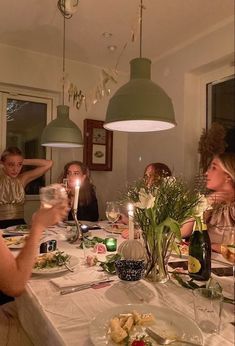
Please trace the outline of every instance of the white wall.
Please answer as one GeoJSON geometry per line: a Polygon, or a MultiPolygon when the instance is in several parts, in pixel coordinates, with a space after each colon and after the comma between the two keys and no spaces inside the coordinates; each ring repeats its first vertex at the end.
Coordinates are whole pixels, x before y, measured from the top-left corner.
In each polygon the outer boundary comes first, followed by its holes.
{"type": "MultiPolygon", "coordinates": [[[[61,59],[45,55],[13,48],[8,46],[0,45],[0,82],[7,85],[18,86],[25,88],[29,88],[34,92],[42,91],[46,94],[50,94],[57,95],[58,103],[61,102],[60,97],[60,93],[62,89],[61,79],[62,75],[61,66],[61,59]]],[[[92,178],[96,187],[101,217],[104,217],[105,201],[117,198],[118,191],[122,189],[123,184],[126,180],[127,140],[127,135],[122,133],[114,133],[113,144],[113,170],[109,172],[92,171],[92,178]]],[[[99,83],[101,70],[96,67],[71,61],[66,61],[66,69],[70,81],[86,92],[90,91],[99,83]]],[[[100,120],[104,120],[109,97],[106,97],[96,104],[87,113],[83,105],[79,111],[70,104],[70,117],[83,131],[83,120],[87,118],[100,120]]],[[[52,171],[52,182],[56,181],[62,170],[65,163],[71,160],[82,160],[83,156],[83,150],[78,148],[76,149],[52,149],[52,157],[54,164],[52,171]]],[[[113,91],[126,81],[126,76],[118,75],[118,85],[110,83],[109,86],[113,91]]],[[[27,205],[27,213],[26,218],[29,218],[28,214],[36,208],[30,209],[30,205],[34,206],[37,204],[29,202],[27,205]]],[[[54,118],[56,115],[56,103],[53,107],[54,118]]]]}
{"type": "MultiPolygon", "coordinates": [[[[173,129],[161,132],[140,134],[130,134],[128,140],[128,180],[132,180],[143,174],[144,167],[149,163],[158,161],[165,162],[177,174],[183,174],[186,178],[191,179],[198,170],[198,164],[197,145],[203,126],[205,126],[205,107],[201,106],[200,101],[202,96],[201,83],[204,75],[221,67],[228,66],[234,58],[234,22],[230,22],[205,36],[200,38],[177,51],[175,51],[155,62],[152,67],[152,80],[161,86],[168,94],[172,99],[175,111],[177,126],[173,129]],[[143,158],[139,162],[139,156],[143,158]]],[[[235,69],[230,67],[231,75],[235,69]]]]}
{"type": "MultiPolygon", "coordinates": [[[[92,172],[92,177],[97,189],[97,193],[102,217],[104,217],[104,211],[105,201],[118,198],[118,193],[124,188],[127,179],[129,182],[143,175],[144,167],[150,162],[162,161],[169,165],[175,174],[182,174],[189,178],[193,177],[198,168],[197,153],[197,145],[205,119],[205,113],[200,101],[203,97],[201,88],[203,76],[228,63],[233,55],[234,47],[234,23],[228,23],[213,32],[166,56],[155,62],[152,66],[152,80],[164,88],[173,101],[176,117],[177,127],[167,131],[141,134],[137,133],[128,134],[116,132],[114,134],[113,159],[113,172],[92,172]]],[[[60,95],[61,87],[61,59],[0,45],[0,83],[15,85],[52,92],[56,95],[60,95]]],[[[92,89],[99,81],[100,68],[71,61],[66,61],[66,68],[70,81],[86,92],[92,89]]],[[[83,120],[87,118],[104,120],[107,106],[108,98],[104,98],[86,113],[84,106],[79,111],[72,107],[70,109],[70,117],[83,130],[83,120]]],[[[53,181],[57,179],[64,164],[69,161],[75,159],[82,160],[82,149],[53,149],[52,154],[54,165],[52,173],[53,181]]],[[[130,77],[118,75],[118,85],[110,85],[112,93],[130,77]]],[[[54,104],[53,108],[55,116],[56,108],[54,104]]]]}

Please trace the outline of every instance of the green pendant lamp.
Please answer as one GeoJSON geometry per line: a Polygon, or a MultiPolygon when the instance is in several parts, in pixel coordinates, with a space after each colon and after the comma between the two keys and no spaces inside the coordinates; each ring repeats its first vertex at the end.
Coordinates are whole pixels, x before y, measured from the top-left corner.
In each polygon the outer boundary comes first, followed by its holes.
{"type": "Polygon", "coordinates": [[[64,104],[64,93],[65,59],[65,18],[71,18],[71,16],[67,17],[67,13],[61,10],[65,4],[63,2],[67,0],[58,0],[58,6],[62,14],[64,19],[63,42],[63,84],[62,91],[63,101],[63,105],[57,106],[57,118],[50,122],[44,129],[42,133],[41,140],[41,146],[54,147],[66,148],[77,147],[83,147],[83,143],[81,131],[77,125],[69,119],[69,107],[64,104]]]}
{"type": "Polygon", "coordinates": [[[140,57],[130,61],[130,65],[131,69],[130,74],[130,81],[118,89],[110,100],[108,105],[104,127],[109,130],[115,131],[134,132],[148,132],[166,130],[172,128],[176,125],[173,105],[171,99],[161,87],[151,81],[151,60],[142,57],[142,22],[143,0],[141,0],[140,5],[140,57]]]}

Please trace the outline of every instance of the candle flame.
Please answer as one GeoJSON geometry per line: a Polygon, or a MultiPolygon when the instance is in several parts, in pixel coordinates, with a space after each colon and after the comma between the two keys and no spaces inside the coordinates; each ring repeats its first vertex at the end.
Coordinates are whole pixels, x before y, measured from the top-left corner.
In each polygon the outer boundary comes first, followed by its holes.
{"type": "Polygon", "coordinates": [[[75,185],[75,187],[80,187],[81,183],[80,185],[80,181],[81,180],[77,179],[75,185]]]}
{"type": "Polygon", "coordinates": [[[133,204],[129,203],[128,206],[128,210],[129,212],[133,212],[134,211],[134,207],[133,204]]]}

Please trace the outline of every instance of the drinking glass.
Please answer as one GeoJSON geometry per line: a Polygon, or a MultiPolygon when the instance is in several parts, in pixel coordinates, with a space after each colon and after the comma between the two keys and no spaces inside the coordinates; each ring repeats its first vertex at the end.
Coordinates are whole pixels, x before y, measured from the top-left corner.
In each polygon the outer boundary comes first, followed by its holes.
{"type": "MultiPolygon", "coordinates": [[[[46,208],[50,208],[57,204],[62,203],[68,199],[67,193],[64,187],[60,184],[52,184],[47,186],[40,189],[40,197],[41,207],[46,208]]],[[[50,233],[49,229],[44,230],[45,237],[46,237],[50,235],[50,233]]]]}
{"type": "Polygon", "coordinates": [[[118,203],[113,201],[106,203],[106,216],[109,222],[111,222],[112,228],[113,228],[114,223],[119,219],[120,215],[120,207],[118,203]]]}
{"type": "Polygon", "coordinates": [[[212,289],[204,288],[198,288],[193,290],[194,300],[194,307],[195,319],[200,328],[206,333],[219,333],[220,331],[221,317],[223,297],[222,293],[216,291],[212,289]]]}
{"type": "Polygon", "coordinates": [[[50,208],[59,203],[63,202],[68,199],[67,194],[65,188],[60,184],[52,184],[45,187],[42,187],[40,190],[40,196],[41,206],[45,208],[50,208]]]}

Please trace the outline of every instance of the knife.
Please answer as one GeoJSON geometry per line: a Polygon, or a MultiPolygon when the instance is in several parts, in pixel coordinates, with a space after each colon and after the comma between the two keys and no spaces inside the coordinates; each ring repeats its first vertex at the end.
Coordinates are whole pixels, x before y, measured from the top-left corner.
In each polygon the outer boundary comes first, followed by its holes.
{"type": "Polygon", "coordinates": [[[108,280],[96,281],[85,284],[81,284],[75,287],[70,288],[66,289],[65,289],[61,291],[60,292],[61,295],[64,295],[79,291],[94,287],[95,287],[101,284],[109,283],[115,281],[114,279],[112,279],[108,280]]]}

